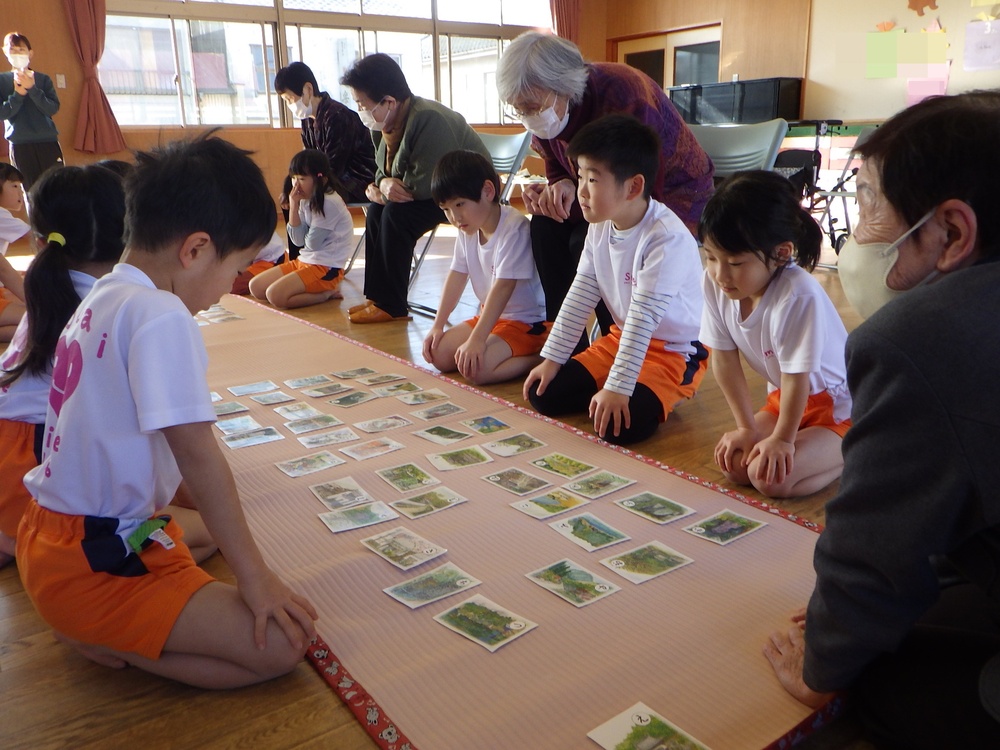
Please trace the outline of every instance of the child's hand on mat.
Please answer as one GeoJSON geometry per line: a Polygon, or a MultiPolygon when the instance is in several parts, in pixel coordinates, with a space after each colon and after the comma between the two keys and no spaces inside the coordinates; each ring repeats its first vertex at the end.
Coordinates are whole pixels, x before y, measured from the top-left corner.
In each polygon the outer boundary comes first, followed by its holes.
{"type": "Polygon", "coordinates": [[[430,330],[424,340],[422,353],[426,362],[433,364],[434,358],[434,354],[444,333],[444,327],[434,324],[430,330]]]}
{"type": "Polygon", "coordinates": [[[603,438],[608,425],[613,421],[613,433],[616,437],[620,435],[621,427],[630,428],[629,397],[606,389],[602,389],[590,400],[589,415],[593,421],[596,434],[603,438]]]}
{"type": "Polygon", "coordinates": [[[522,394],[525,401],[529,400],[529,393],[532,385],[537,382],[538,384],[536,394],[542,395],[550,382],[551,382],[560,369],[561,365],[551,360],[544,360],[529,372],[523,385],[522,394]]]}
{"type": "Polygon", "coordinates": [[[290,643],[296,648],[303,648],[316,634],[314,622],[318,617],[316,610],[308,600],[289,589],[269,568],[261,575],[252,577],[249,581],[237,581],[241,596],[255,617],[254,640],[258,648],[262,650],[266,647],[266,632],[268,620],[272,618],[282,630],[290,643]]]}
{"type": "Polygon", "coordinates": [[[772,633],[768,642],[764,644],[763,653],[771,664],[777,678],[787,692],[802,703],[814,709],[822,706],[833,697],[834,693],[820,693],[813,690],[806,685],[803,678],[804,650],[804,637],[801,627],[794,626],[785,633],[779,632],[772,633]]]}
{"type": "Polygon", "coordinates": [[[747,466],[749,454],[758,441],[756,431],[748,428],[738,428],[723,435],[715,449],[714,457],[718,466],[725,472],[732,473],[747,466]]]}
{"type": "Polygon", "coordinates": [[[457,366],[460,373],[465,377],[471,380],[474,379],[481,369],[486,347],[485,342],[471,337],[457,348],[455,357],[457,366]]]}
{"type": "Polygon", "coordinates": [[[756,478],[770,485],[782,483],[793,468],[795,447],[793,443],[782,439],[772,434],[755,445],[747,458],[747,464],[759,458],[756,478]]]}

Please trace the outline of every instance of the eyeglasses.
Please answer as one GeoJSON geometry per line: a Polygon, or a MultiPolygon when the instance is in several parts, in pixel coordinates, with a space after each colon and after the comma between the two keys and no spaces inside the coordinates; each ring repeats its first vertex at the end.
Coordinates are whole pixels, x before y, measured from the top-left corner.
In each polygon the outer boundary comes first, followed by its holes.
{"type": "Polygon", "coordinates": [[[552,102],[538,105],[531,105],[523,110],[515,107],[511,104],[505,104],[503,109],[506,117],[516,120],[522,120],[525,118],[536,116],[553,105],[558,95],[555,91],[551,92],[552,102]]]}
{"type": "Polygon", "coordinates": [[[386,100],[384,98],[370,108],[368,108],[363,105],[359,101],[355,100],[355,104],[357,108],[358,112],[369,111],[367,112],[372,112],[380,106],[385,103],[386,100]]]}

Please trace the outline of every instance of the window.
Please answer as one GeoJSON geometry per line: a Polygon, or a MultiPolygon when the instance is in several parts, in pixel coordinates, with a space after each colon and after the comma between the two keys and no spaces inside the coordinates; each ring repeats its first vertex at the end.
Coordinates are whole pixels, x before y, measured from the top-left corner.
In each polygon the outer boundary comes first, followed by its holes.
{"type": "Polygon", "coordinates": [[[462,113],[471,123],[504,123],[495,87],[495,69],[504,45],[527,28],[551,26],[548,3],[536,0],[436,0],[438,18],[432,18],[432,0],[107,0],[106,46],[98,75],[120,125],[251,125],[277,127],[297,124],[272,88],[276,69],[298,59],[312,67],[322,91],[353,108],[350,92],[338,83],[342,75],[361,56],[375,52],[387,53],[399,63],[414,94],[438,100],[462,113]]]}

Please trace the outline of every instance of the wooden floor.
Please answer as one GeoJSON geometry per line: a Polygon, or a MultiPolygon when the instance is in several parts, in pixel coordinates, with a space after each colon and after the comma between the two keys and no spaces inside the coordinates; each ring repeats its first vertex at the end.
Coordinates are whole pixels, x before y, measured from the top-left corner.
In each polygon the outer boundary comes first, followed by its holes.
{"type": "MultiPolygon", "coordinates": [[[[290,676],[260,686],[222,693],[210,693],[182,686],[131,669],[115,672],[96,666],[56,642],[27,599],[12,565],[0,572],[0,748],[118,748],[127,744],[149,748],[333,748],[352,750],[377,747],[309,665],[302,663],[290,676]]],[[[640,452],[710,480],[725,484],[712,459],[714,446],[722,433],[732,427],[732,417],[710,370],[697,396],[679,407],[653,437],[635,447],[640,452]]],[[[362,300],[363,267],[357,266],[343,284],[344,299],[297,311],[297,316],[398,356],[420,362],[422,340],[430,326],[430,318],[416,317],[411,322],[358,326],[347,321],[346,308],[362,300]]],[[[442,228],[411,293],[411,301],[436,306],[455,236],[442,228]]],[[[837,484],[804,499],[777,503],[784,509],[822,523],[824,502],[835,494],[837,484]]],[[[834,300],[850,331],[860,320],[845,301],[836,271],[819,269],[814,274],[834,300]]],[[[519,381],[483,389],[521,404],[519,381]]],[[[218,554],[204,566],[217,578],[232,581],[231,571],[218,554]]],[[[452,320],[463,320],[475,312],[475,300],[468,291],[452,320]]],[[[763,381],[751,372],[752,393],[759,404],[764,400],[763,381]]],[[[825,748],[868,748],[850,738],[821,745],[825,748]]],[[[586,419],[567,420],[582,428],[586,419]]]]}

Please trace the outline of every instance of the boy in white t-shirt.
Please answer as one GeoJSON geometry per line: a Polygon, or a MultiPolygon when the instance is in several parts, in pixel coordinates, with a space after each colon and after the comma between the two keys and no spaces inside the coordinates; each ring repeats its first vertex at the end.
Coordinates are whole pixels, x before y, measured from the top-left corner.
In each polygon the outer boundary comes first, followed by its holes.
{"type": "Polygon", "coordinates": [[[424,342],[423,353],[425,360],[443,372],[457,371],[476,384],[494,383],[521,376],[540,361],[538,354],[545,342],[550,325],[545,320],[544,296],[531,251],[528,221],[519,211],[499,203],[499,177],[491,162],[476,151],[456,150],[444,155],[435,168],[431,186],[432,197],[459,232],[450,271],[445,283],[435,320],[424,342]],[[479,315],[445,331],[445,326],[469,280],[481,305],[479,315]]]}
{"type": "Polygon", "coordinates": [[[29,231],[30,226],[25,222],[12,214],[23,210],[24,202],[21,173],[14,167],[5,163],[0,163],[0,342],[9,342],[21,318],[25,313],[23,278],[4,256],[10,243],[19,239],[29,231]]]}
{"type": "Polygon", "coordinates": [[[696,240],[673,211],[650,197],[649,188],[657,176],[659,144],[656,132],[627,115],[608,115],[585,126],[571,140],[567,154],[578,164],[578,198],[585,218],[591,223],[577,272],[541,355],[545,360],[529,373],[522,392],[538,411],[549,416],[588,411],[597,435],[616,444],[629,444],[650,437],[678,402],[695,394],[707,368],[708,351],[697,341],[703,301],[700,282],[702,271],[696,240]],[[571,357],[594,306],[602,298],[615,320],[610,332],[577,356],[571,357]]]}
{"type": "Polygon", "coordinates": [[[201,688],[227,688],[257,683],[292,671],[314,635],[315,611],[307,600],[289,590],[265,564],[247,526],[230,468],[213,433],[214,414],[206,382],[207,355],[193,315],[217,302],[272,235],[275,209],[260,171],[243,150],[210,135],[139,156],[136,168],[126,181],[126,250],[113,271],[96,282],[64,330],[55,352],[41,464],[24,478],[32,497],[17,532],[16,558],[25,591],[59,638],[98,663],[116,667],[128,665],[201,688]],[[214,580],[194,563],[176,521],[160,513],[174,496],[181,478],[237,579],[236,588],[214,580]]]}

